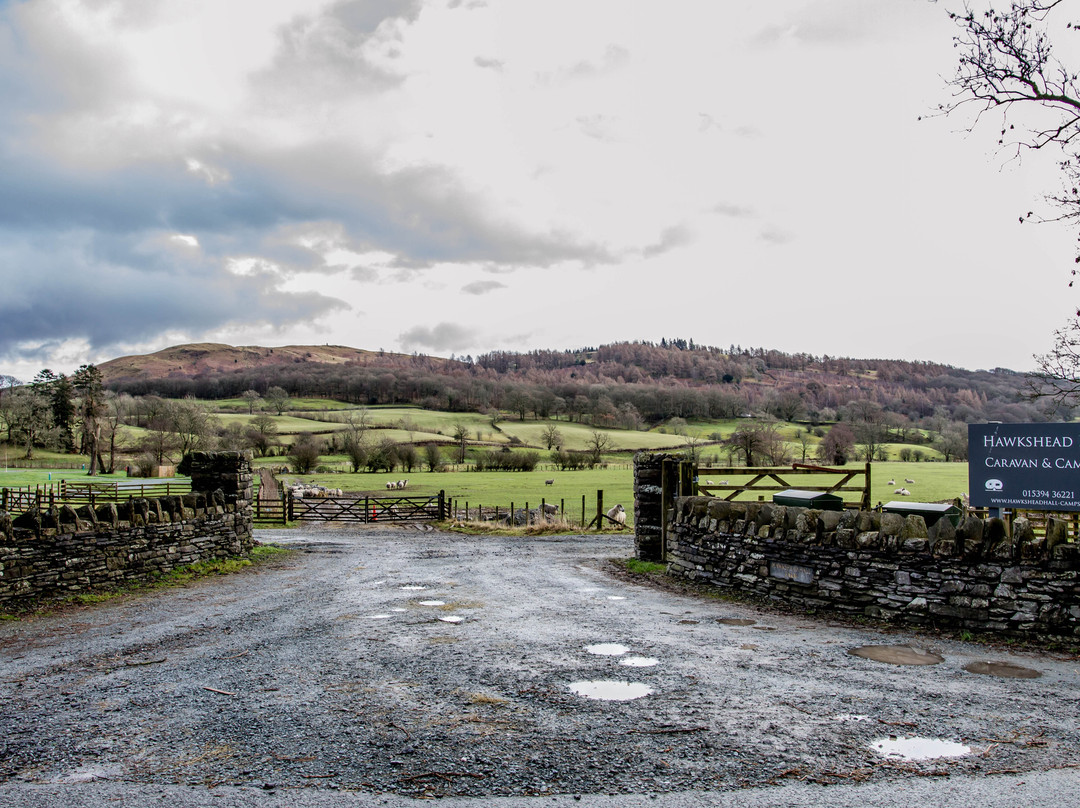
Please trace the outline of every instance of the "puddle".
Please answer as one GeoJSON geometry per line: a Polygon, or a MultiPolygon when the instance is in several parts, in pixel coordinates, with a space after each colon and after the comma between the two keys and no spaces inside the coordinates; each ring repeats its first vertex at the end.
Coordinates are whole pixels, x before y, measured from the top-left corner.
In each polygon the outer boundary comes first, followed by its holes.
{"type": "Polygon", "coordinates": [[[441,600],[422,600],[424,601],[419,601],[419,605],[428,606],[441,606],[445,605],[445,602],[441,600]]]}
{"type": "Polygon", "coordinates": [[[659,660],[655,658],[635,656],[620,659],[619,664],[630,667],[651,667],[659,664],[659,660]]]}
{"type": "Polygon", "coordinates": [[[427,587],[422,585],[404,585],[399,588],[403,591],[418,591],[427,589],[427,587]]]}
{"type": "Polygon", "coordinates": [[[970,663],[962,668],[966,671],[976,674],[995,676],[1003,678],[1028,679],[1033,679],[1041,677],[1041,672],[1036,670],[1006,662],[993,662],[979,661],[970,663]]]}
{"type": "Polygon", "coordinates": [[[715,621],[721,624],[735,626],[751,626],[757,622],[751,619],[735,618],[720,618],[715,621]]]}
{"type": "Polygon", "coordinates": [[[628,647],[624,645],[616,643],[603,643],[586,646],[586,651],[591,654],[599,655],[618,656],[625,654],[629,651],[628,647]]]}
{"type": "Polygon", "coordinates": [[[937,739],[920,737],[908,738],[887,738],[874,741],[870,748],[888,758],[912,761],[923,760],[946,757],[958,757],[972,753],[970,747],[954,742],[937,739]]]}
{"type": "Polygon", "coordinates": [[[847,654],[880,662],[897,665],[934,665],[942,662],[944,658],[936,654],[917,647],[902,645],[896,646],[872,645],[849,649],[847,654]]]}
{"type": "Polygon", "coordinates": [[[767,631],[775,631],[777,628],[770,626],[760,626],[756,625],[752,627],[754,630],[767,631]]]}
{"type": "Polygon", "coordinates": [[[396,613],[403,613],[407,612],[407,609],[398,607],[400,608],[393,608],[389,611],[396,613]]]}
{"type": "Polygon", "coordinates": [[[596,700],[621,701],[627,701],[637,699],[649,695],[653,692],[652,688],[642,683],[611,680],[576,681],[569,685],[570,690],[577,695],[596,700]]]}
{"type": "Polygon", "coordinates": [[[379,580],[371,583],[372,586],[376,586],[381,585],[386,583],[386,581],[384,580],[379,580]]]}
{"type": "Polygon", "coordinates": [[[869,715],[855,714],[840,714],[835,716],[833,720],[838,721],[850,721],[854,722],[869,721],[869,715]]]}
{"type": "Polygon", "coordinates": [[[374,614],[366,616],[370,619],[388,619],[392,616],[389,614],[374,614]]]}
{"type": "Polygon", "coordinates": [[[607,596],[607,600],[616,601],[621,601],[626,599],[626,597],[622,596],[607,596]]]}
{"type": "Polygon", "coordinates": [[[687,619],[681,619],[677,622],[680,624],[695,625],[699,623],[699,620],[687,619]]]}
{"type": "Polygon", "coordinates": [[[456,615],[448,615],[446,616],[440,616],[436,618],[440,621],[450,623],[462,623],[465,619],[464,617],[456,615]]]}

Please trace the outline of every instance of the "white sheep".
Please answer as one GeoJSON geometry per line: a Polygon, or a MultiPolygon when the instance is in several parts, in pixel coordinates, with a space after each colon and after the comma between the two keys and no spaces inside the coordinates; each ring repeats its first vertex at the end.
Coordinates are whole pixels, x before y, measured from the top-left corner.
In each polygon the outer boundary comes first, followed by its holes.
{"type": "Polygon", "coordinates": [[[894,489],[894,494],[898,494],[897,495],[901,494],[905,490],[902,488],[898,488],[894,489]]]}
{"type": "Polygon", "coordinates": [[[887,480],[887,485],[892,486],[896,485],[895,484],[895,480],[891,479],[888,482],[887,480]]]}
{"type": "Polygon", "coordinates": [[[608,510],[606,514],[608,518],[615,522],[621,527],[625,526],[626,520],[626,515],[624,507],[620,504],[617,504],[608,510]]]}
{"type": "Polygon", "coordinates": [[[910,496],[910,491],[905,488],[901,488],[900,492],[902,496],[910,496]]]}
{"type": "Polygon", "coordinates": [[[396,487],[399,489],[404,489],[407,485],[408,481],[406,480],[399,480],[396,487]]]}
{"type": "Polygon", "coordinates": [[[396,489],[397,485],[398,484],[394,481],[390,481],[386,483],[386,487],[388,490],[395,489],[396,489]]]}

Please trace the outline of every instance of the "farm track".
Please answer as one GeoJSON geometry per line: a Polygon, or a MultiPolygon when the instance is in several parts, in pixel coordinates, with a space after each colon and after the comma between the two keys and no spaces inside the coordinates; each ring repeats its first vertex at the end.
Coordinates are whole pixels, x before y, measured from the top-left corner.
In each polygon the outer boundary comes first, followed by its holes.
{"type": "Polygon", "coordinates": [[[0,625],[0,805],[148,805],[165,795],[179,807],[213,796],[213,805],[401,805],[419,797],[504,798],[516,804],[561,804],[630,805],[642,794],[663,795],[665,805],[708,791],[712,799],[689,804],[774,804],[767,797],[829,785],[833,805],[871,790],[976,788],[982,805],[996,805],[1004,784],[1049,795],[1075,786],[1080,736],[1076,721],[1077,661],[1047,653],[1011,654],[938,638],[928,642],[946,661],[933,667],[898,667],[849,656],[849,647],[872,644],[928,643],[911,634],[882,632],[765,611],[643,585],[610,575],[605,558],[630,556],[633,538],[626,534],[510,539],[400,529],[306,529],[287,532],[261,531],[261,540],[285,542],[298,551],[286,559],[230,576],[95,607],[0,625]],[[969,756],[910,762],[886,759],[869,746],[890,735],[941,738],[970,745],[969,756]],[[577,696],[571,683],[611,679],[646,685],[653,693],[635,701],[597,701],[577,696]],[[1041,671],[1034,681],[966,674],[965,663],[1000,658],[1041,671]],[[622,644],[626,653],[603,655],[588,652],[594,644],[622,644]],[[619,662],[632,655],[658,660],[653,667],[627,667],[619,662]],[[749,626],[718,623],[730,617],[755,622],[749,626]]]}

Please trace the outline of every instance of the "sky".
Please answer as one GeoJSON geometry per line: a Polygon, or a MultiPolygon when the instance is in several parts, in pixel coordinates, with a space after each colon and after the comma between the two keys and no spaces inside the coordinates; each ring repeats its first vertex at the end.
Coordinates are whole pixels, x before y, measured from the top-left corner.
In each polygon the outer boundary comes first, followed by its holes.
{"type": "Polygon", "coordinates": [[[1077,235],[1062,225],[1018,222],[1059,187],[1052,155],[1016,155],[998,150],[993,120],[969,132],[970,116],[936,117],[957,59],[946,0],[513,0],[0,0],[0,371],[22,379],[190,341],[247,345],[328,344],[443,356],[583,347],[627,340],[692,339],[699,344],[752,346],[817,355],[928,360],[969,368],[1031,369],[1078,306],[1069,283],[1077,235]]]}

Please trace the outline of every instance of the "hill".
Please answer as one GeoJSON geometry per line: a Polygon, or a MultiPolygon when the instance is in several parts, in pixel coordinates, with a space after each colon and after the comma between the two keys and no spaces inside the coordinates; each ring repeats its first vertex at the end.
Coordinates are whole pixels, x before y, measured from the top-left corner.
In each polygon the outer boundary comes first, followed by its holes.
{"type": "Polygon", "coordinates": [[[136,395],[217,399],[236,397],[248,389],[264,394],[271,385],[284,388],[291,396],[328,398],[359,405],[411,405],[450,412],[502,411],[539,418],[564,415],[596,425],[632,428],[677,417],[685,419],[732,418],[747,414],[773,416],[784,421],[877,420],[879,414],[900,426],[911,425],[940,431],[947,422],[1049,420],[1042,404],[1024,397],[1025,376],[1003,369],[970,371],[929,362],[822,357],[734,346],[724,349],[677,339],[654,343],[626,342],[573,351],[500,352],[458,359],[376,352],[339,346],[236,347],[211,343],[177,346],[145,356],[124,357],[100,365],[108,387],[136,395]]]}
{"type": "Polygon", "coordinates": [[[375,352],[343,346],[284,346],[280,347],[234,346],[218,343],[196,343],[173,346],[151,354],[125,356],[97,365],[107,386],[115,386],[134,381],[160,379],[186,379],[201,378],[210,373],[221,373],[303,363],[327,365],[339,365],[347,363],[362,363],[379,354],[375,352]]]}

